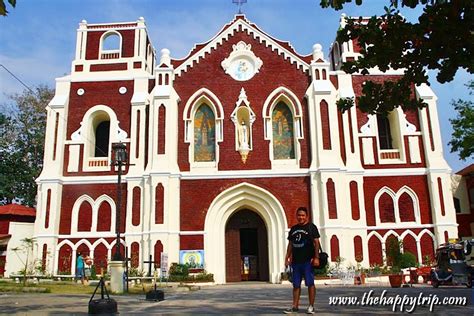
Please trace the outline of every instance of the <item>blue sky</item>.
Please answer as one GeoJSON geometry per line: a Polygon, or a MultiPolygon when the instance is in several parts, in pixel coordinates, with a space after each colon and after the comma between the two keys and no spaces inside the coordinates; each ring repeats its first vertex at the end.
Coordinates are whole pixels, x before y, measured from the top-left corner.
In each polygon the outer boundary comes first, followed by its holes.
{"type": "MultiPolygon", "coordinates": [[[[232,20],[238,9],[230,0],[23,0],[17,0],[16,8],[10,10],[8,17],[0,18],[0,62],[30,87],[42,83],[54,87],[56,78],[68,74],[75,54],[76,31],[80,21],[84,19],[91,23],[118,22],[136,21],[140,17],[144,17],[151,40],[158,53],[163,48],[170,49],[172,58],[184,58],[194,44],[208,41],[227,23],[232,20]]],[[[350,4],[340,11],[319,8],[319,0],[250,0],[241,7],[249,20],[274,37],[290,42],[300,54],[310,54],[314,43],[321,43],[326,54],[337,30],[341,13],[356,16],[368,16],[383,14],[383,8],[390,0],[365,0],[362,6],[350,4]]],[[[431,75],[432,88],[438,96],[438,108],[445,156],[454,173],[474,161],[460,161],[456,153],[451,154],[447,144],[451,138],[452,129],[449,119],[455,116],[454,108],[450,105],[452,99],[472,99],[464,85],[473,77],[464,71],[460,71],[452,82],[440,86],[431,75]]],[[[6,94],[21,93],[24,87],[0,67],[0,107],[7,102],[6,94]]],[[[413,21],[421,10],[403,10],[402,14],[413,21]]]]}

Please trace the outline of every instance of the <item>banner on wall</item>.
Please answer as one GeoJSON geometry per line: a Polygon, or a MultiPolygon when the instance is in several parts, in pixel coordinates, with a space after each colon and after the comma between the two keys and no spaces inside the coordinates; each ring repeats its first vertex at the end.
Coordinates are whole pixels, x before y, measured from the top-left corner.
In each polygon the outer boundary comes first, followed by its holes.
{"type": "Polygon", "coordinates": [[[190,268],[195,269],[204,269],[204,250],[181,250],[180,252],[179,263],[182,264],[187,264],[190,268]]]}

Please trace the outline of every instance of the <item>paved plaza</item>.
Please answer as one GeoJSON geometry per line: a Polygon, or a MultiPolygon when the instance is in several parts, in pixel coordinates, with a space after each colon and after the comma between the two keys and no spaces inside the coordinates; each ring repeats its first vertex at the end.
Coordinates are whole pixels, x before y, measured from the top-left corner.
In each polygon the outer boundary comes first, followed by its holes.
{"type": "MultiPolygon", "coordinates": [[[[281,284],[253,283],[249,282],[214,286],[206,286],[196,291],[175,291],[167,292],[165,301],[157,302],[151,302],[144,300],[144,295],[116,295],[112,296],[118,303],[119,313],[123,315],[196,314],[279,314],[291,304],[291,284],[281,284]]],[[[434,306],[433,312],[429,312],[429,307],[419,306],[414,310],[413,315],[474,315],[474,309],[472,301],[473,290],[460,287],[447,287],[436,289],[422,285],[412,288],[393,289],[389,287],[347,286],[324,286],[320,285],[317,290],[316,303],[317,315],[387,315],[402,314],[398,303],[396,312],[392,312],[392,305],[361,306],[362,297],[371,290],[372,303],[386,289],[385,301],[391,297],[407,295],[413,297],[432,297],[436,295],[441,299],[445,296],[466,298],[466,306],[434,306]],[[330,297],[351,296],[359,298],[359,304],[354,306],[347,304],[329,305],[330,297]]],[[[89,295],[29,294],[21,294],[1,293],[0,298],[0,315],[7,315],[13,314],[20,315],[86,315],[88,310],[89,295]]],[[[300,310],[303,315],[307,302],[307,294],[304,288],[300,310]]]]}

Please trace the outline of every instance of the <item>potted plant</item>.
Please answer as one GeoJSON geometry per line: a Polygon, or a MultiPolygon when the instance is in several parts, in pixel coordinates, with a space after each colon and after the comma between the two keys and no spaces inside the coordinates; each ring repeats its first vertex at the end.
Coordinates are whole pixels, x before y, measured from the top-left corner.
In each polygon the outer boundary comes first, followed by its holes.
{"type": "Polygon", "coordinates": [[[389,239],[387,247],[387,265],[391,266],[390,270],[389,279],[391,286],[395,288],[400,287],[403,282],[403,275],[401,272],[402,269],[413,267],[416,265],[416,259],[415,255],[407,251],[408,252],[401,253],[401,248],[403,244],[401,240],[389,239]]]}
{"type": "Polygon", "coordinates": [[[401,273],[401,242],[395,239],[389,239],[387,245],[386,251],[387,257],[387,265],[391,267],[390,270],[389,279],[391,287],[396,288],[401,287],[403,279],[403,275],[401,273]]]}

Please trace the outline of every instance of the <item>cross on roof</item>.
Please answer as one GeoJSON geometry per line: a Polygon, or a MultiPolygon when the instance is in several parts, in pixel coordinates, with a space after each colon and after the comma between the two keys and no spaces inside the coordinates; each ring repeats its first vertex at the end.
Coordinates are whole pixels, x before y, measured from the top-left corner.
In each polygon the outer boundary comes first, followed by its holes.
{"type": "Polygon", "coordinates": [[[238,5],[239,6],[239,10],[238,14],[242,14],[241,8],[242,6],[242,4],[247,3],[247,0],[232,0],[233,3],[238,5]]]}

